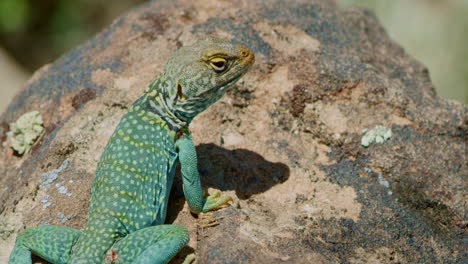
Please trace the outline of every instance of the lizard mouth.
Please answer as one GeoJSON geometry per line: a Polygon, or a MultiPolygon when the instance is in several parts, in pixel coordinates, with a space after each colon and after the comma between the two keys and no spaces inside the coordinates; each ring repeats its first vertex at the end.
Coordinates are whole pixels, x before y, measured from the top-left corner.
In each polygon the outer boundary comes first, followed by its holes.
{"type": "Polygon", "coordinates": [[[195,98],[199,98],[199,99],[208,97],[213,94],[215,94],[221,91],[224,91],[231,87],[236,82],[247,72],[248,68],[245,69],[245,70],[237,72],[236,74],[226,81],[220,85],[216,86],[215,87],[200,94],[195,98]]]}

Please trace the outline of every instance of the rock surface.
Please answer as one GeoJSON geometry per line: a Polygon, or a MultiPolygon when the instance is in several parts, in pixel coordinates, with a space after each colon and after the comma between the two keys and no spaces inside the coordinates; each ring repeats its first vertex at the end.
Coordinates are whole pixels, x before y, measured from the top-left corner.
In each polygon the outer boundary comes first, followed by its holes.
{"type": "Polygon", "coordinates": [[[118,120],[151,80],[160,73],[167,58],[178,48],[208,34],[214,34],[248,46],[256,52],[257,62],[251,72],[221,100],[195,119],[191,126],[199,157],[199,164],[204,186],[227,192],[235,198],[233,205],[214,213],[210,219],[196,218],[189,213],[181,192],[180,182],[175,182],[168,222],[187,225],[191,233],[191,243],[177,258],[195,250],[201,263],[463,263],[462,239],[466,232],[466,162],[467,106],[435,96],[427,69],[391,41],[372,13],[361,9],[340,9],[331,0],[299,1],[222,1],[208,0],[196,1],[173,0],[150,2],[124,15],[93,39],[37,72],[0,118],[0,140],[5,142],[8,125],[24,113],[35,110],[41,113],[46,131],[26,155],[16,156],[7,144],[0,149],[0,258],[6,260],[18,230],[47,223],[83,228],[86,222],[90,186],[97,161],[118,120]],[[361,146],[362,129],[373,129],[378,124],[392,129],[392,137],[382,144],[374,144],[366,148],[361,146]],[[213,220],[220,224],[208,227],[213,220]]]}

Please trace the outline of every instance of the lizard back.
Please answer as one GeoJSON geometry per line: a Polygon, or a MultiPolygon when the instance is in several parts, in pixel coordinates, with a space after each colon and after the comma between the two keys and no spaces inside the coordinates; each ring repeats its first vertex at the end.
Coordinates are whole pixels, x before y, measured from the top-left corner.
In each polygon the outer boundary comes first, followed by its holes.
{"type": "Polygon", "coordinates": [[[127,113],[123,116],[107,144],[97,166],[92,187],[88,222],[85,230],[75,246],[73,251],[80,255],[82,250],[86,250],[86,255],[102,256],[116,240],[144,227],[163,224],[165,219],[169,194],[171,189],[177,158],[174,142],[176,135],[158,115],[153,113],[149,107],[147,97],[141,97],[132,105],[127,113]],[[95,252],[89,249],[98,241],[101,246],[95,247],[95,252]],[[96,233],[102,236],[97,238],[96,233]]]}

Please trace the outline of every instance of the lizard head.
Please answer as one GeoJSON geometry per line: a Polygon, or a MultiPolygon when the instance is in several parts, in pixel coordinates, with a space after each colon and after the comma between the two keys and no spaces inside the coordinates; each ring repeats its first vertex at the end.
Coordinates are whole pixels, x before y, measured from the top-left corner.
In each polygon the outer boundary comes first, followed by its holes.
{"type": "Polygon", "coordinates": [[[242,45],[237,45],[221,39],[213,38],[201,40],[190,46],[186,46],[181,48],[174,53],[167,63],[162,77],[163,83],[160,87],[165,90],[164,103],[171,112],[179,119],[184,122],[189,123],[194,117],[223,96],[227,89],[243,76],[250,68],[254,62],[254,53],[249,49],[242,45]]]}

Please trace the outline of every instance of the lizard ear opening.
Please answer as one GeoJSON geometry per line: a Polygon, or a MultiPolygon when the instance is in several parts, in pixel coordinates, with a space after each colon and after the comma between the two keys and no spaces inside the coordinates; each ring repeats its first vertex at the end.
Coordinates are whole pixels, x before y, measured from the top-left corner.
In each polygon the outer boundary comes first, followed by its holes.
{"type": "Polygon", "coordinates": [[[185,97],[182,92],[182,87],[178,81],[177,84],[177,92],[176,94],[179,99],[185,99],[185,97]]]}

